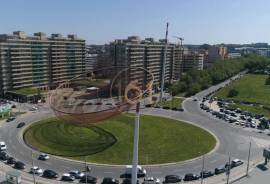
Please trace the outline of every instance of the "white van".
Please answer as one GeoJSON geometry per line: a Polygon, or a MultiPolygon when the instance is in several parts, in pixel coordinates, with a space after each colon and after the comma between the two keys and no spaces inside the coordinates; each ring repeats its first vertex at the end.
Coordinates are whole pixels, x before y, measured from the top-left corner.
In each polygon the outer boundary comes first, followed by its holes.
{"type": "MultiPolygon", "coordinates": [[[[138,165],[137,168],[137,176],[140,177],[145,177],[146,175],[146,170],[142,168],[142,167],[138,165]]],[[[127,177],[131,177],[132,173],[132,165],[127,165],[126,167],[125,174],[127,177]]]]}
{"type": "Polygon", "coordinates": [[[1,141],[3,142],[0,142],[0,151],[6,151],[7,148],[5,142],[1,141]]]}

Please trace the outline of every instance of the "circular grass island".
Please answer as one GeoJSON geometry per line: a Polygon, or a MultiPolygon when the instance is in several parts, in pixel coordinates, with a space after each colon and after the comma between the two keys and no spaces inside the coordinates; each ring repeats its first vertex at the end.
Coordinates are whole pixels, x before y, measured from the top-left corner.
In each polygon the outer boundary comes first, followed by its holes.
{"type": "MultiPolygon", "coordinates": [[[[133,125],[134,118],[127,115],[120,115],[95,125],[85,125],[81,126],[73,124],[66,123],[61,120],[54,117],[39,121],[33,124],[24,131],[24,139],[26,143],[37,150],[51,154],[79,160],[86,160],[94,163],[126,165],[132,163],[133,137],[133,125]]],[[[194,158],[207,153],[214,149],[216,142],[215,138],[208,132],[196,126],[175,120],[156,116],[142,115],[141,118],[140,130],[139,161],[140,164],[157,164],[177,162],[194,158]]]]}

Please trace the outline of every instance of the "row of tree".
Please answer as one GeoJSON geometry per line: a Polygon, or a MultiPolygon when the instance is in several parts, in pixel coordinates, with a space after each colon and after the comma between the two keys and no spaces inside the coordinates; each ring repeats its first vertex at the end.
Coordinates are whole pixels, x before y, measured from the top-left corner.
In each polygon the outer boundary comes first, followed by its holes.
{"type": "Polygon", "coordinates": [[[211,86],[219,83],[235,75],[240,72],[248,69],[251,72],[256,70],[265,68],[266,66],[270,64],[270,59],[256,55],[246,55],[239,58],[232,59],[228,59],[221,61],[217,62],[210,67],[204,70],[193,70],[189,71],[182,75],[179,81],[169,87],[170,91],[174,94],[184,93],[187,97],[195,94],[198,92],[211,86]]]}

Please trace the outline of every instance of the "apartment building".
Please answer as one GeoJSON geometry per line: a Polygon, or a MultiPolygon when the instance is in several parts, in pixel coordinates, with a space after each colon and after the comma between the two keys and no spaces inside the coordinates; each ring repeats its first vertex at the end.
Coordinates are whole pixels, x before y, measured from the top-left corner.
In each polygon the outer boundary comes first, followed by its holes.
{"type": "Polygon", "coordinates": [[[226,47],[221,45],[222,46],[211,46],[208,48],[206,57],[204,67],[206,67],[206,68],[210,66],[216,62],[220,60],[224,60],[227,56],[227,52],[228,52],[226,47]]]}
{"type": "Polygon", "coordinates": [[[191,53],[185,54],[183,56],[183,62],[181,66],[182,68],[182,72],[186,72],[191,70],[194,69],[199,70],[203,70],[204,64],[204,54],[202,54],[194,52],[189,52],[191,53]]]}
{"type": "Polygon", "coordinates": [[[79,38],[75,35],[69,35],[65,38],[60,34],[53,34],[48,38],[45,33],[40,32],[36,33],[32,36],[29,36],[25,33],[21,31],[15,31],[12,35],[6,34],[0,34],[0,89],[2,93],[22,88],[33,87],[53,87],[62,82],[83,73],[85,69],[85,40],[79,38]]]}
{"type": "Polygon", "coordinates": [[[145,68],[153,74],[154,78],[154,89],[159,89],[162,78],[162,74],[163,62],[165,65],[165,82],[170,82],[180,76],[180,71],[181,55],[182,51],[180,47],[170,43],[167,44],[167,49],[166,60],[164,63],[165,40],[156,41],[152,38],[147,38],[143,40],[136,36],[131,36],[126,39],[122,40],[116,40],[110,43],[109,56],[112,60],[110,65],[122,67],[127,67],[131,68],[128,76],[130,80],[138,79],[141,84],[150,79],[150,75],[142,71],[132,70],[139,67],[145,68]]]}

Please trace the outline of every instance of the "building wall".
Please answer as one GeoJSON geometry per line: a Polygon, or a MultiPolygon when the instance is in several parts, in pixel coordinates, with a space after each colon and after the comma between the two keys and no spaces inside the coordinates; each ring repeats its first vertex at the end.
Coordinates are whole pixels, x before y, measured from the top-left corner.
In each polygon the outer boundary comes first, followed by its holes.
{"type": "MultiPolygon", "coordinates": [[[[160,87],[160,84],[162,75],[162,71],[164,56],[165,45],[163,41],[155,41],[151,37],[144,40],[140,40],[140,38],[132,36],[125,40],[116,40],[110,44],[110,55],[112,59],[111,64],[115,66],[120,66],[124,67],[137,68],[141,67],[146,69],[151,72],[154,76],[154,86],[156,89],[160,87]]],[[[175,77],[176,69],[176,63],[180,63],[182,61],[178,61],[179,51],[177,51],[176,45],[172,44],[168,44],[167,51],[165,66],[165,82],[169,82],[175,77]]],[[[129,80],[138,79],[141,84],[149,79],[150,75],[146,75],[142,70],[132,70],[129,74],[129,80]]]]}
{"type": "Polygon", "coordinates": [[[75,35],[68,35],[67,39],[59,34],[54,34],[50,37],[46,37],[45,33],[35,33],[34,36],[29,37],[23,32],[14,32],[13,35],[0,35],[0,62],[1,70],[0,74],[2,79],[1,84],[3,92],[4,91],[12,90],[24,87],[34,87],[53,86],[64,81],[72,78],[84,72],[85,64],[85,41],[77,38],[75,35]]]}
{"type": "Polygon", "coordinates": [[[203,70],[204,64],[204,55],[202,54],[194,53],[190,53],[188,54],[184,54],[183,57],[182,71],[185,72],[189,71],[193,69],[199,70],[203,70]]]}

